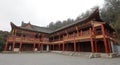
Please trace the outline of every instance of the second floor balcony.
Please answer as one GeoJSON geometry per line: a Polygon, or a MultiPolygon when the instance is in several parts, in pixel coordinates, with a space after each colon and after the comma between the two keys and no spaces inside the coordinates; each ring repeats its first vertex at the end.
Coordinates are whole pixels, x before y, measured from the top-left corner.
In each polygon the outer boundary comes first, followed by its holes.
{"type": "Polygon", "coordinates": [[[8,36],[8,41],[10,42],[14,42],[15,41],[17,43],[21,43],[19,42],[26,43],[37,43],[35,44],[42,43],[48,43],[49,41],[49,39],[47,38],[40,38],[42,39],[38,38],[34,38],[28,37],[24,37],[12,36],[8,36]]]}

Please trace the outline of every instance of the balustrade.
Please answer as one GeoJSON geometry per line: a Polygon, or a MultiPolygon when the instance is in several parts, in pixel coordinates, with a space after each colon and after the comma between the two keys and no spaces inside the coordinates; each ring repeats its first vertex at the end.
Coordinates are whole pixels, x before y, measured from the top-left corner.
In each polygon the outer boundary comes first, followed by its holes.
{"type": "Polygon", "coordinates": [[[49,42],[49,38],[42,38],[41,41],[44,42],[49,42]]]}
{"type": "MultiPolygon", "coordinates": [[[[80,38],[88,36],[89,38],[90,34],[90,30],[86,30],[88,31],[81,31],[78,33],[79,32],[75,33],[69,34],[62,37],[59,38],[61,39],[57,38],[53,40],[56,41],[60,41],[64,39],[64,40],[67,39],[65,40],[69,39],[73,39],[74,37],[77,38],[82,37],[80,38]]],[[[22,37],[22,41],[27,42],[34,42],[35,40],[36,43],[41,42],[49,42],[49,40],[49,38],[44,37],[46,38],[40,38],[42,39],[36,38],[26,37],[22,37]]],[[[20,41],[21,39],[21,37],[16,36],[12,35],[14,36],[9,36],[9,40],[12,41],[13,41],[15,36],[16,40],[16,41],[20,41]]],[[[93,29],[91,34],[94,35],[94,34],[97,35],[101,35],[102,34],[101,30],[99,30],[93,31],[93,29]]],[[[107,31],[105,31],[106,35],[109,35],[110,37],[110,33],[107,31]]],[[[50,42],[54,42],[52,41],[50,41],[50,42]]]]}
{"type": "MultiPolygon", "coordinates": [[[[36,38],[24,37],[22,37],[22,39],[23,42],[34,42],[34,40],[37,44],[39,41],[44,42],[49,42],[49,38],[41,38],[43,39],[36,38]]],[[[21,37],[16,36],[8,36],[9,37],[9,41],[13,41],[14,39],[14,37],[16,38],[16,41],[20,42],[21,38],[21,37]]]]}
{"type": "MultiPolygon", "coordinates": [[[[89,36],[90,35],[89,30],[87,31],[82,31],[82,36],[81,34],[80,36],[81,32],[79,33],[69,34],[67,37],[67,35],[62,38],[65,39],[70,39],[76,37],[80,37],[89,36]]],[[[92,34],[93,36],[93,31],[92,34]]]]}

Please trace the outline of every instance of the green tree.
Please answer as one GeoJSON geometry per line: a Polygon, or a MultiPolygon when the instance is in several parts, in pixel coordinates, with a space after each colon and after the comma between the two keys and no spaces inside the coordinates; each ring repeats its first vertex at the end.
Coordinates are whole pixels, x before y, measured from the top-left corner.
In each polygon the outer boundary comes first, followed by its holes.
{"type": "Polygon", "coordinates": [[[3,51],[4,49],[5,44],[7,36],[10,35],[9,32],[5,31],[0,31],[0,51],[3,51]]]}
{"type": "Polygon", "coordinates": [[[0,36],[0,51],[3,51],[5,43],[5,40],[3,35],[1,33],[0,36]]]}
{"type": "Polygon", "coordinates": [[[105,0],[105,4],[103,8],[101,10],[101,15],[104,21],[108,22],[114,29],[115,30],[116,40],[119,44],[120,43],[119,39],[120,41],[120,33],[119,35],[120,31],[120,0],[105,0]]]}

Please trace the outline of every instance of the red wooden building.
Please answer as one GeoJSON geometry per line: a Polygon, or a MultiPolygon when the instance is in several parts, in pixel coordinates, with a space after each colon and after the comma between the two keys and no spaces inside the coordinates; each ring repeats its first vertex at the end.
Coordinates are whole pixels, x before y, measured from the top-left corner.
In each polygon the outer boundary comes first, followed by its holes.
{"type": "Polygon", "coordinates": [[[54,51],[52,50],[61,51],[66,51],[83,52],[101,53],[112,53],[112,46],[114,41],[113,36],[113,34],[114,30],[106,23],[100,18],[99,14],[99,10],[97,9],[94,11],[88,16],[80,20],[68,25],[62,27],[54,31],[51,30],[47,28],[43,27],[36,26],[29,23],[24,23],[23,21],[21,26],[16,26],[15,24],[11,23],[12,30],[11,31],[12,35],[7,37],[6,45],[5,46],[5,50],[3,51],[16,51],[20,52],[25,51],[54,51]]]}

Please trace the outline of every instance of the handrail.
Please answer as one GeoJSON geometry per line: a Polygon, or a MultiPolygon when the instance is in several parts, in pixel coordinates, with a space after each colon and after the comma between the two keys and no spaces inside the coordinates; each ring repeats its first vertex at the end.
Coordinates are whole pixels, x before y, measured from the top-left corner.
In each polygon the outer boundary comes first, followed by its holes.
{"type": "MultiPolygon", "coordinates": [[[[48,42],[50,40],[47,38],[40,38],[42,39],[36,38],[24,37],[22,37],[22,41],[34,41],[35,39],[35,41],[48,42]]],[[[9,40],[14,40],[14,38],[15,36],[8,36],[9,38],[9,40]]],[[[20,42],[21,37],[17,36],[16,36],[16,40],[19,40],[20,42]]]]}
{"type": "MultiPolygon", "coordinates": [[[[81,33],[70,34],[68,37],[67,35],[63,37],[63,39],[67,39],[74,38],[74,36],[77,37],[89,36],[90,35],[89,31],[84,31],[83,30],[82,35],[78,35],[81,33]]],[[[93,35],[93,30],[92,33],[93,35]]]]}

